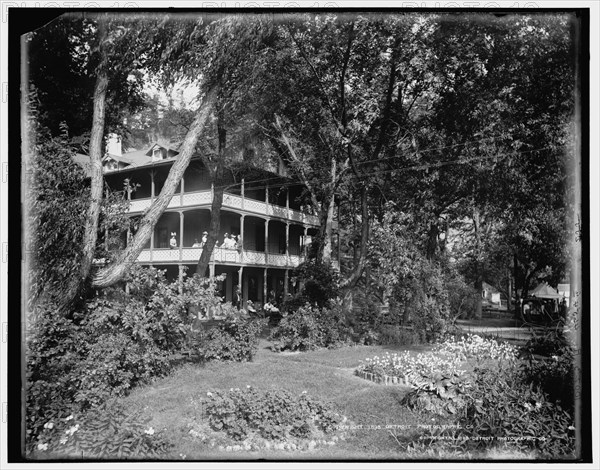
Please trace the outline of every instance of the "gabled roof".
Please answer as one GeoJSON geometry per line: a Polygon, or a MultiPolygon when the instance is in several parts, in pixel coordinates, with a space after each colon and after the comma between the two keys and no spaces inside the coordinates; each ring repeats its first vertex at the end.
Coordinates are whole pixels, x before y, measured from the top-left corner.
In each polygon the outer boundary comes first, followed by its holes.
{"type": "MultiPolygon", "coordinates": [[[[148,148],[140,150],[132,150],[121,155],[107,154],[103,157],[102,161],[111,160],[125,164],[127,169],[137,167],[158,163],[152,159],[152,150],[157,146],[165,149],[169,152],[174,152],[173,156],[160,160],[160,162],[173,161],[178,153],[174,147],[178,147],[180,144],[166,144],[157,142],[153,142],[148,148]]],[[[88,155],[78,153],[73,156],[73,160],[85,171],[87,176],[91,175],[90,160],[88,155]]],[[[106,170],[107,172],[116,171],[118,170],[106,170]]]]}
{"type": "Polygon", "coordinates": [[[553,299],[557,299],[562,297],[557,290],[553,288],[544,282],[540,284],[528,294],[540,298],[553,299]]]}

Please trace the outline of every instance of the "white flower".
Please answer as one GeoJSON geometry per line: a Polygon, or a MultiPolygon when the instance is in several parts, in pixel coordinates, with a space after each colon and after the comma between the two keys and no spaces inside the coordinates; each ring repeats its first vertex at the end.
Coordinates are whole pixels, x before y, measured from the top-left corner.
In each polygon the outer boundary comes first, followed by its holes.
{"type": "Polygon", "coordinates": [[[66,444],[67,440],[68,442],[68,437],[64,437],[60,439],[60,443],[62,444],[66,444]]]}
{"type": "Polygon", "coordinates": [[[55,426],[54,425],[52,422],[49,422],[44,425],[45,430],[46,429],[51,429],[55,426]]]}
{"type": "Polygon", "coordinates": [[[151,428],[145,430],[144,432],[149,435],[153,435],[155,433],[155,429],[154,431],[153,427],[149,427],[151,428]]]}
{"type": "Polygon", "coordinates": [[[571,425],[571,426],[568,427],[569,430],[574,431],[576,428],[575,427],[571,425]]]}
{"type": "Polygon", "coordinates": [[[79,424],[76,425],[71,427],[67,430],[66,429],[65,434],[73,435],[79,428],[79,424]]]}
{"type": "Polygon", "coordinates": [[[308,393],[306,392],[308,391],[303,391],[302,393],[303,395],[308,393]]]}
{"type": "Polygon", "coordinates": [[[39,445],[38,443],[37,449],[42,451],[46,451],[48,448],[48,444],[46,443],[40,443],[39,445]]]}
{"type": "Polygon", "coordinates": [[[207,392],[207,396],[210,397],[214,396],[213,395],[211,392],[207,392]]]}
{"type": "Polygon", "coordinates": [[[69,421],[73,419],[73,415],[72,414],[66,418],[65,417],[65,421],[69,421]]]}
{"type": "Polygon", "coordinates": [[[252,387],[249,385],[247,385],[246,388],[249,389],[252,387]]]}

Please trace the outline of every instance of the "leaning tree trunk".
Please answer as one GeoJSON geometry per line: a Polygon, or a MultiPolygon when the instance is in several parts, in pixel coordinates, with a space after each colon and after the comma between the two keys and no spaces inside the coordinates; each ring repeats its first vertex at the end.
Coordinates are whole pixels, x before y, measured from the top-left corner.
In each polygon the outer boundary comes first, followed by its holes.
{"type": "Polygon", "coordinates": [[[106,94],[108,86],[107,61],[104,43],[107,37],[106,24],[100,20],[99,25],[99,37],[101,60],[98,70],[93,98],[93,116],[89,150],[91,165],[90,201],[86,217],[83,238],[83,249],[81,263],[78,276],[71,281],[63,300],[61,310],[69,310],[83,289],[90,272],[96,247],[99,218],[103,193],[102,152],[102,147],[104,131],[106,100],[106,94]]]}
{"type": "Polygon", "coordinates": [[[131,244],[121,253],[116,262],[100,270],[93,280],[93,287],[102,288],[112,285],[121,280],[136,261],[139,255],[150,238],[156,223],[167,207],[192,157],[199,136],[202,131],[209,116],[215,93],[207,93],[204,101],[183,142],[179,156],[171,168],[160,194],[143,216],[139,224],[139,228],[131,244]]]}

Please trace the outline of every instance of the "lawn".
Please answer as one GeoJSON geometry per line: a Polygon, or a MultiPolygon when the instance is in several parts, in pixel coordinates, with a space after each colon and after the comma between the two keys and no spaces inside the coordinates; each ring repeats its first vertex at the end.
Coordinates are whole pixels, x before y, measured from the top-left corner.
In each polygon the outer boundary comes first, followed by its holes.
{"type": "Polygon", "coordinates": [[[401,426],[409,433],[416,432],[419,425],[432,424],[434,418],[414,412],[399,404],[410,388],[377,384],[352,375],[360,360],[384,353],[409,349],[418,353],[429,348],[424,346],[405,347],[373,346],[358,346],[301,353],[276,353],[268,349],[269,343],[262,339],[258,353],[251,363],[225,363],[213,362],[202,365],[184,364],[169,376],[156,380],[153,384],[136,389],[122,401],[126,404],[143,406],[152,418],[151,426],[164,431],[176,445],[171,456],[188,460],[255,459],[316,459],[403,459],[397,442],[390,432],[389,425],[401,426]],[[303,391],[320,400],[332,402],[336,410],[347,418],[351,424],[363,427],[347,432],[345,440],[339,439],[334,446],[318,446],[312,451],[269,450],[229,452],[210,446],[208,440],[203,442],[190,434],[190,423],[202,421],[200,403],[209,391],[246,387],[248,385],[263,390],[283,389],[299,396],[303,391]]]}

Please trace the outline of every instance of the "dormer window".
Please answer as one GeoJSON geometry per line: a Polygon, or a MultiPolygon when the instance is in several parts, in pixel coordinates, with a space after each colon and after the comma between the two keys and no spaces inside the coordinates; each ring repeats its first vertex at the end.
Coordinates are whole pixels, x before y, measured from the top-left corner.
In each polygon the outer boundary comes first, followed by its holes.
{"type": "Polygon", "coordinates": [[[163,159],[162,152],[161,148],[157,147],[153,148],[152,159],[154,161],[163,159]]]}

